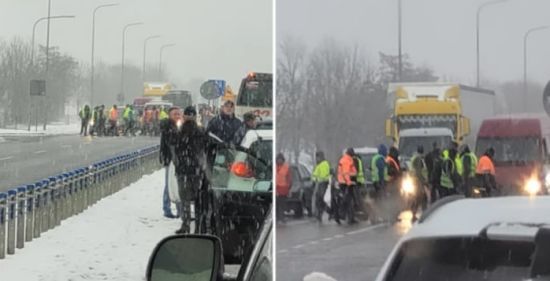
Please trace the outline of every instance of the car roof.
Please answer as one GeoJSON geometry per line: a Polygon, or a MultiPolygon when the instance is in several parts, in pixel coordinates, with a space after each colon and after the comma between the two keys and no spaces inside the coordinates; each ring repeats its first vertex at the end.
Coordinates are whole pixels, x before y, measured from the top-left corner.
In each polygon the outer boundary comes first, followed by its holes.
{"type": "Polygon", "coordinates": [[[258,140],[260,138],[264,140],[272,141],[273,139],[273,130],[263,130],[259,129],[261,130],[248,130],[245,136],[241,142],[241,146],[245,148],[250,148],[251,144],[258,140]]]}
{"type": "Polygon", "coordinates": [[[431,214],[426,213],[426,217],[421,218],[420,222],[414,225],[410,231],[403,237],[402,241],[420,238],[437,237],[466,236],[476,236],[489,225],[495,223],[515,223],[550,224],[550,196],[539,196],[535,197],[521,196],[512,196],[508,197],[487,198],[479,199],[461,199],[442,205],[436,209],[432,210],[431,214]]]}

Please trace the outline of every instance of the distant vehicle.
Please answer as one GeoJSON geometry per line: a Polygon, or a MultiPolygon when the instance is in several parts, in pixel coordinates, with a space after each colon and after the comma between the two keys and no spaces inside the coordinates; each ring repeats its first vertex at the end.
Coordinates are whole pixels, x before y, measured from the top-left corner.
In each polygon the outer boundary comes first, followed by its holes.
{"type": "Polygon", "coordinates": [[[293,215],[297,218],[301,218],[305,209],[307,212],[308,216],[312,216],[313,206],[313,202],[314,184],[311,179],[311,172],[304,164],[299,163],[297,164],[291,164],[290,166],[292,178],[292,184],[291,189],[289,192],[289,197],[287,200],[287,211],[293,211],[293,215]]]}
{"type": "Polygon", "coordinates": [[[191,93],[189,91],[179,90],[171,90],[166,93],[162,98],[163,101],[171,102],[174,106],[178,106],[182,109],[184,109],[189,106],[193,105],[191,93]]]}
{"type": "MultiPolygon", "coordinates": [[[[400,145],[403,130],[414,129],[426,129],[430,128],[447,129],[452,132],[453,141],[460,143],[464,142],[473,145],[475,137],[470,135],[470,130],[476,132],[484,118],[494,115],[495,95],[493,91],[471,87],[463,85],[450,83],[390,83],[388,87],[388,98],[387,102],[391,115],[386,121],[386,136],[392,139],[396,145],[400,145]]],[[[449,134],[440,136],[434,135],[435,131],[430,133],[432,138],[447,138],[449,134]]],[[[404,157],[411,157],[413,154],[401,153],[404,157]]],[[[424,137],[422,131],[417,131],[419,137],[424,137]]]]}
{"type": "Polygon", "coordinates": [[[373,147],[364,147],[360,148],[354,148],[355,153],[361,158],[363,165],[365,178],[366,180],[366,185],[368,188],[373,187],[372,185],[371,168],[371,162],[373,157],[377,154],[378,154],[378,149],[373,147]]]}
{"type": "Polygon", "coordinates": [[[505,115],[489,118],[484,120],[477,135],[476,153],[479,157],[491,146],[495,149],[494,163],[496,171],[496,179],[498,187],[506,194],[525,194],[525,187],[527,179],[535,179],[542,188],[540,192],[544,194],[550,186],[550,158],[547,145],[550,140],[550,118],[544,114],[537,115],[529,114],[520,114],[518,115],[505,115]]]}
{"type": "Polygon", "coordinates": [[[165,95],[171,90],[172,90],[172,84],[165,82],[147,82],[145,83],[144,84],[144,91],[143,96],[148,97],[161,97],[165,95]]]}
{"type": "Polygon", "coordinates": [[[550,197],[505,197],[478,199],[465,199],[461,196],[452,196],[440,200],[424,213],[418,222],[398,241],[378,274],[377,281],[456,280],[549,280],[550,276],[548,265],[550,256],[550,197]]]}
{"type": "Polygon", "coordinates": [[[142,111],[146,103],[150,102],[154,99],[151,97],[136,97],[133,102],[133,104],[134,110],[141,111],[142,111]]]}
{"type": "Polygon", "coordinates": [[[405,129],[401,131],[399,145],[398,147],[400,156],[400,161],[405,167],[409,168],[410,160],[417,150],[418,146],[422,146],[425,152],[431,151],[433,143],[437,143],[439,148],[447,148],[455,138],[452,131],[447,128],[417,128],[415,129],[405,129]]]}
{"type": "Polygon", "coordinates": [[[273,107],[272,74],[268,73],[250,73],[242,80],[237,98],[236,107],[236,116],[241,117],[248,112],[253,112],[258,116],[262,118],[271,117],[273,107]]]}

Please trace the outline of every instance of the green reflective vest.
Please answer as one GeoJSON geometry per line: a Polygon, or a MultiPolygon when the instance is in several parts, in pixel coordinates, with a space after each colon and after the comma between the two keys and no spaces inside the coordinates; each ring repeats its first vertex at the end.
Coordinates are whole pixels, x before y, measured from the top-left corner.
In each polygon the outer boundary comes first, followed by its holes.
{"type": "Polygon", "coordinates": [[[328,161],[324,160],[315,166],[312,176],[312,180],[315,182],[319,183],[324,182],[328,182],[330,178],[330,165],[328,161]]]}
{"type": "Polygon", "coordinates": [[[411,162],[411,170],[414,176],[418,175],[418,171],[416,171],[416,167],[415,163],[420,156],[421,160],[420,158],[422,165],[421,171],[419,171],[424,180],[427,181],[428,179],[428,172],[427,168],[423,159],[420,155],[416,154],[415,154],[412,159],[411,162]]]}
{"type": "Polygon", "coordinates": [[[449,158],[448,153],[443,157],[442,170],[440,184],[442,187],[450,189],[454,188],[454,184],[451,177],[455,169],[455,165],[454,161],[449,158]],[[446,168],[448,162],[449,163],[451,164],[451,170],[449,171],[448,172],[446,168]]]}
{"type": "Polygon", "coordinates": [[[470,152],[465,154],[462,157],[462,164],[463,162],[468,160],[463,159],[466,157],[468,157],[470,162],[470,173],[471,174],[467,175],[470,179],[471,178],[475,177],[476,169],[478,160],[475,154],[474,154],[470,152]]]}
{"type": "MultiPolygon", "coordinates": [[[[377,166],[377,163],[379,159],[385,160],[384,159],[383,155],[377,154],[372,158],[371,163],[371,174],[372,182],[380,182],[381,180],[379,177],[379,170],[377,166]]],[[[384,162],[384,175],[385,179],[383,180],[387,180],[388,178],[388,174],[387,167],[384,162]]]]}
{"type": "Polygon", "coordinates": [[[360,184],[365,184],[365,178],[364,173],[362,159],[361,161],[360,157],[356,157],[356,158],[358,165],[357,178],[357,182],[360,184]]]}
{"type": "Polygon", "coordinates": [[[161,120],[168,119],[169,117],[167,113],[163,110],[161,110],[159,114],[159,120],[161,120]]]}
{"type": "Polygon", "coordinates": [[[128,107],[127,109],[126,107],[123,113],[123,119],[129,119],[131,113],[131,109],[128,107]]]}
{"type": "Polygon", "coordinates": [[[461,177],[463,174],[463,164],[462,160],[459,155],[456,155],[455,159],[454,159],[457,172],[461,177]]]}

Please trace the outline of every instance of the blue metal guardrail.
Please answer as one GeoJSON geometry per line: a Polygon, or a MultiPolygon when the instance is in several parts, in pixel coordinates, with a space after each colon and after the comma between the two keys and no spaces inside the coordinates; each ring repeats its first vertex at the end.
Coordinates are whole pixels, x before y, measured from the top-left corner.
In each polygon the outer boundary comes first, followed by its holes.
{"type": "Polygon", "coordinates": [[[25,243],[37,238],[43,233],[60,225],[62,221],[72,216],[79,214],[101,199],[110,195],[138,180],[142,175],[151,173],[160,167],[158,159],[159,146],[157,145],[94,163],[89,166],[80,168],[44,179],[31,184],[23,185],[0,194],[0,259],[4,259],[6,255],[14,255],[16,250],[24,248],[25,243]]]}

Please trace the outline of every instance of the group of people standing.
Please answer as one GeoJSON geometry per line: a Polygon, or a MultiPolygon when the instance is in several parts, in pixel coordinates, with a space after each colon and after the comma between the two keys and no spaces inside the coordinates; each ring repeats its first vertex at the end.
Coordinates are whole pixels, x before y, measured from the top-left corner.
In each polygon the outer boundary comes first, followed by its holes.
{"type": "MultiPolygon", "coordinates": [[[[213,160],[211,156],[215,156],[215,147],[210,145],[220,141],[229,144],[235,144],[242,131],[250,129],[254,122],[243,122],[234,116],[234,102],[229,101],[224,104],[220,113],[211,120],[205,129],[197,123],[197,113],[194,106],[189,106],[182,111],[179,107],[169,108],[167,120],[161,121],[160,160],[161,164],[166,167],[173,163],[177,180],[180,203],[176,203],[178,212],[175,216],[171,213],[171,199],[168,192],[168,181],[166,181],[163,194],[163,207],[164,217],[175,218],[181,217],[182,223],[181,228],[175,232],[180,233],[189,233],[191,229],[191,221],[195,220],[195,232],[207,232],[208,193],[209,183],[207,175],[209,164],[213,160]],[[195,206],[195,217],[191,219],[191,205],[195,206]],[[215,135],[216,139],[210,138],[210,134],[215,135]]],[[[168,167],[166,173],[166,179],[170,176],[168,167]]]]}
{"type": "MultiPolygon", "coordinates": [[[[388,220],[396,220],[402,207],[401,184],[405,175],[411,177],[416,188],[410,208],[413,213],[413,220],[417,220],[416,213],[420,208],[424,209],[430,204],[441,198],[452,195],[462,194],[468,197],[476,196],[479,191],[473,187],[483,187],[486,196],[490,196],[496,191],[495,170],[493,162],[494,149],[490,148],[478,159],[476,155],[470,151],[469,145],[463,145],[459,148],[458,143],[453,143],[448,147],[442,150],[435,142],[431,152],[424,154],[424,147],[419,146],[411,159],[408,171],[404,170],[399,158],[399,151],[395,146],[388,147],[383,144],[379,145],[377,154],[372,157],[370,165],[370,173],[373,189],[370,193],[370,197],[377,206],[391,206],[392,210],[385,210],[388,220]]],[[[317,219],[321,222],[324,211],[329,212],[329,220],[334,219],[339,225],[344,217],[351,224],[356,223],[355,212],[362,204],[359,191],[366,187],[364,164],[360,156],[356,154],[353,148],[347,148],[338,162],[337,169],[332,169],[330,163],[325,157],[323,151],[317,151],[315,156],[316,165],[313,171],[311,179],[315,184],[314,201],[317,219]],[[330,209],[324,199],[329,187],[331,194],[330,209]]],[[[288,165],[284,161],[284,157],[280,153],[277,164],[277,190],[278,200],[284,201],[290,188],[292,179],[288,165]]],[[[281,211],[277,214],[284,220],[283,206],[280,205],[281,211]]],[[[381,210],[375,206],[369,210],[381,210]]],[[[368,214],[372,216],[377,214],[368,214]]]]}

